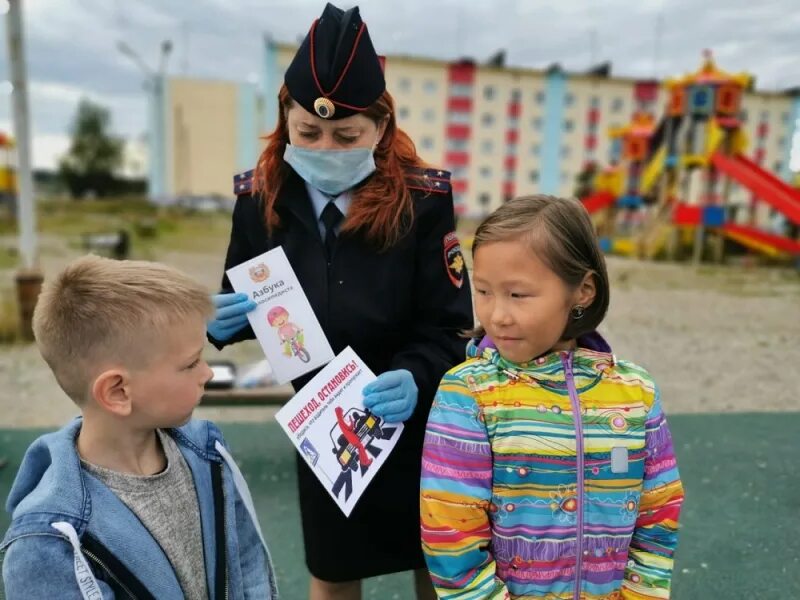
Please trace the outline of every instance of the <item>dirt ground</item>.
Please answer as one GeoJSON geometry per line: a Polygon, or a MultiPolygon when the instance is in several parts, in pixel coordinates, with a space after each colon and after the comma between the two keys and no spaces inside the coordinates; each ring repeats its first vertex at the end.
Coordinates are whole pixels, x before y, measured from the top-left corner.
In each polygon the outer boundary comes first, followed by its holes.
{"type": "MultiPolygon", "coordinates": [[[[611,310],[602,328],[617,355],[648,367],[660,386],[667,413],[767,411],[800,411],[795,371],[800,363],[800,275],[795,271],[776,268],[749,268],[639,262],[611,257],[608,262],[612,285],[611,310]]],[[[77,411],[58,386],[33,345],[18,344],[0,347],[0,427],[56,427],[77,411]]],[[[159,260],[185,270],[213,289],[219,284],[226,239],[209,244],[204,252],[167,251],[159,254],[159,260]]],[[[259,421],[271,419],[275,409],[256,407],[252,408],[200,408],[198,416],[224,421],[259,421]]],[[[54,238],[44,237],[43,266],[46,274],[55,272],[78,252],[54,238]]],[[[206,358],[229,358],[241,365],[260,359],[261,351],[253,341],[219,352],[209,346],[206,358]]],[[[0,286],[10,289],[13,270],[0,270],[0,286]]]]}

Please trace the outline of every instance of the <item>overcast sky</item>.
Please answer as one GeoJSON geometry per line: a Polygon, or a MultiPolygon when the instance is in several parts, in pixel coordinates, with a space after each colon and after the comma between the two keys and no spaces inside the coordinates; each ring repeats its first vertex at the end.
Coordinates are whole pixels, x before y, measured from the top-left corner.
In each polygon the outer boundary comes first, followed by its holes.
{"type": "MultiPolygon", "coordinates": [[[[557,61],[570,70],[584,70],[592,61],[611,60],[614,74],[647,77],[679,74],[697,69],[702,49],[711,47],[722,69],[755,73],[758,88],[773,90],[800,85],[800,11],[796,0],[601,0],[363,0],[359,5],[379,54],[408,54],[449,59],[467,55],[483,61],[500,48],[507,51],[507,64],[540,68],[557,61]]],[[[51,167],[68,143],[70,123],[80,98],[86,96],[112,109],[112,129],[127,137],[143,136],[146,126],[142,71],[116,47],[122,39],[153,69],[157,66],[161,41],[168,38],[175,46],[167,70],[172,74],[237,80],[258,79],[261,65],[261,36],[267,32],[279,41],[292,42],[304,35],[325,4],[320,0],[23,0],[34,141],[34,162],[37,167],[51,167]]],[[[10,95],[0,90],[0,130],[10,129],[10,95]]],[[[0,81],[8,78],[7,43],[3,24],[0,51],[0,81]]]]}

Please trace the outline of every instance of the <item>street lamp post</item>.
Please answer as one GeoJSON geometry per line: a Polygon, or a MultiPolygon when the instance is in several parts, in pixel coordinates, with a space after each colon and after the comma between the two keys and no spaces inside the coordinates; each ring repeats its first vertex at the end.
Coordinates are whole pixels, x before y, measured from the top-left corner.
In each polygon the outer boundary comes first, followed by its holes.
{"type": "Polygon", "coordinates": [[[37,255],[36,218],[34,202],[30,144],[31,140],[30,133],[24,39],[24,32],[22,20],[22,0],[9,0],[7,16],[7,33],[12,90],[13,116],[17,151],[18,211],[20,268],[16,275],[17,295],[20,314],[20,328],[23,339],[33,340],[32,323],[33,312],[40,290],[43,277],[38,265],[37,255]]]}
{"type": "Polygon", "coordinates": [[[153,202],[162,199],[165,194],[165,173],[166,163],[165,140],[164,96],[165,76],[167,61],[172,49],[172,41],[164,40],[161,45],[161,52],[158,70],[154,71],[144,61],[139,54],[123,41],[119,41],[117,45],[118,50],[134,62],[144,75],[144,87],[149,97],[151,107],[148,126],[149,156],[148,196],[153,202]]]}

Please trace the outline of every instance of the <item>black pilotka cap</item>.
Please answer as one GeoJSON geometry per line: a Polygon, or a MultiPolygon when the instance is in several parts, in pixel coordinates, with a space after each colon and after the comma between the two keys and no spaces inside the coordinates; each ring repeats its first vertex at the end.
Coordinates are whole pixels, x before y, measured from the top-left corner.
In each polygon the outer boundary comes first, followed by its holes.
{"type": "Polygon", "coordinates": [[[373,46],[366,26],[361,19],[358,6],[344,11],[328,3],[319,19],[315,21],[285,73],[285,83],[291,97],[308,111],[326,119],[340,119],[362,112],[379,99],[385,89],[385,81],[382,66],[373,46]]]}

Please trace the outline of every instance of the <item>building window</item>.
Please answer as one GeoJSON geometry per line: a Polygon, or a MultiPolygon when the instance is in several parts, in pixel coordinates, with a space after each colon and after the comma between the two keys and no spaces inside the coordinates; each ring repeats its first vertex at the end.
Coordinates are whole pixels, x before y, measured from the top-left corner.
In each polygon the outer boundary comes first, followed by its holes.
{"type": "Polygon", "coordinates": [[[539,144],[535,144],[531,146],[531,154],[534,156],[539,156],[540,152],[540,146],[539,144]]]}
{"type": "Polygon", "coordinates": [[[465,84],[451,84],[449,90],[451,97],[471,97],[472,93],[472,89],[471,85],[465,84]]]}
{"type": "Polygon", "coordinates": [[[491,196],[487,193],[481,193],[479,197],[479,202],[482,207],[486,208],[490,205],[491,201],[491,196]]]}
{"type": "Polygon", "coordinates": [[[565,106],[569,107],[573,105],[575,100],[575,96],[571,93],[567,92],[565,95],[564,100],[565,106]]]}
{"type": "Polygon", "coordinates": [[[448,150],[455,151],[466,151],[468,148],[468,140],[462,139],[447,139],[447,146],[448,150]]]}
{"type": "Polygon", "coordinates": [[[779,161],[775,161],[773,170],[776,174],[781,172],[783,167],[782,162],[783,161],[777,160],[779,161]]]}
{"type": "Polygon", "coordinates": [[[783,149],[785,147],[786,143],[786,137],[780,137],[777,142],[779,147],[779,148],[783,149]]]}
{"type": "Polygon", "coordinates": [[[408,107],[403,106],[399,108],[398,113],[398,118],[401,120],[406,120],[409,118],[410,112],[408,107]]]}
{"type": "Polygon", "coordinates": [[[571,150],[569,146],[562,146],[561,151],[561,157],[566,159],[570,156],[571,152],[571,150]]]}
{"type": "Polygon", "coordinates": [[[427,94],[432,94],[436,92],[438,87],[436,81],[428,79],[424,81],[423,85],[423,89],[427,94]]]}
{"type": "Polygon", "coordinates": [[[509,117],[507,121],[507,122],[509,129],[517,129],[519,125],[519,119],[516,117],[509,117]]]}
{"type": "Polygon", "coordinates": [[[537,91],[535,95],[535,99],[536,103],[540,105],[544,104],[546,99],[546,95],[544,91],[537,91]]]}
{"type": "Polygon", "coordinates": [[[459,166],[455,166],[450,169],[451,173],[451,180],[457,180],[464,179],[466,174],[464,167],[459,166]]]}
{"type": "Polygon", "coordinates": [[[486,179],[490,179],[492,176],[492,172],[491,168],[487,166],[484,166],[480,168],[480,174],[482,178],[486,179]]]}
{"type": "Polygon", "coordinates": [[[484,154],[491,154],[493,151],[493,142],[490,140],[483,140],[481,144],[481,149],[484,154]]]}
{"type": "Polygon", "coordinates": [[[624,102],[622,98],[621,98],[614,98],[611,105],[611,111],[614,113],[618,113],[623,110],[624,102]]]}
{"type": "Polygon", "coordinates": [[[562,170],[561,175],[561,180],[562,184],[566,184],[570,181],[570,177],[568,173],[562,170]]]}
{"type": "Polygon", "coordinates": [[[519,88],[515,88],[512,90],[511,97],[511,101],[515,103],[520,102],[521,100],[521,91],[519,88]]]}
{"type": "Polygon", "coordinates": [[[406,77],[401,77],[398,82],[398,87],[400,91],[405,92],[410,91],[411,87],[411,80],[406,77]]]}
{"type": "Polygon", "coordinates": [[[542,129],[542,121],[541,117],[535,117],[531,121],[533,129],[538,131],[542,129]]]}
{"type": "Polygon", "coordinates": [[[532,183],[538,183],[539,179],[539,171],[537,170],[531,170],[529,174],[529,178],[532,183]]]}
{"type": "Polygon", "coordinates": [[[761,112],[761,121],[768,121],[769,117],[769,115],[768,111],[765,110],[761,112]]]}
{"type": "Polygon", "coordinates": [[[493,100],[495,97],[495,89],[492,85],[488,85],[483,88],[483,93],[485,101],[486,100],[493,100]]]}
{"type": "Polygon", "coordinates": [[[436,117],[436,112],[433,108],[428,108],[423,111],[423,119],[428,122],[430,122],[435,121],[436,117]]]}
{"type": "Polygon", "coordinates": [[[507,144],[506,147],[506,155],[509,156],[516,156],[517,154],[517,145],[515,144],[507,144]]]}
{"type": "Polygon", "coordinates": [[[598,109],[600,106],[600,98],[597,96],[592,96],[590,100],[590,107],[594,109],[598,109]]]}
{"type": "Polygon", "coordinates": [[[748,121],[748,112],[746,109],[742,109],[740,113],[740,121],[744,123],[748,121]]]}
{"type": "Polygon", "coordinates": [[[481,120],[483,125],[486,126],[491,126],[494,122],[494,117],[495,116],[490,113],[484,113],[481,120]]]}
{"type": "Polygon", "coordinates": [[[454,124],[470,124],[471,120],[470,113],[465,112],[461,111],[457,111],[448,113],[448,122],[454,124]]]}
{"type": "Polygon", "coordinates": [[[565,120],[563,125],[566,132],[570,132],[573,131],[574,127],[574,123],[572,120],[568,119],[566,120],[565,120]]]}
{"type": "Polygon", "coordinates": [[[432,138],[427,136],[422,138],[422,148],[426,150],[432,150],[434,147],[434,142],[432,138]]]}

